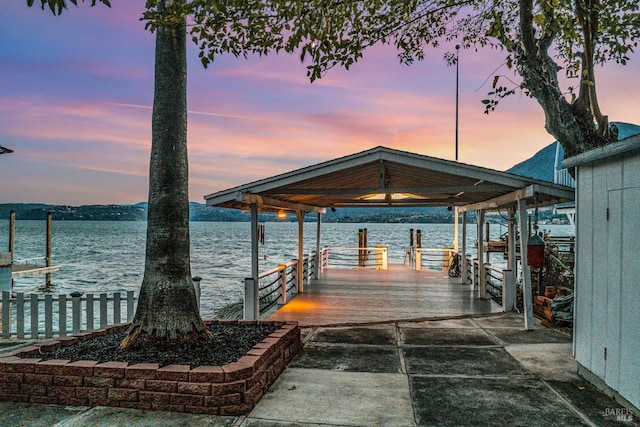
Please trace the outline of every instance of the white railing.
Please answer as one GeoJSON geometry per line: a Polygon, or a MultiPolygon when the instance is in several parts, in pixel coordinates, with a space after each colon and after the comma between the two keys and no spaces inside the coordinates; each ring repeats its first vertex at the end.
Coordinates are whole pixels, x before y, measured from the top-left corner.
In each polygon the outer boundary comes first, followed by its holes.
{"type": "Polygon", "coordinates": [[[414,262],[414,267],[416,271],[421,271],[425,267],[430,270],[446,270],[449,268],[454,250],[450,248],[414,248],[413,249],[414,254],[413,258],[414,262]]]}
{"type": "Polygon", "coordinates": [[[323,249],[323,268],[357,268],[383,270],[388,270],[388,246],[375,246],[373,247],[332,247],[323,249]]]}
{"type": "Polygon", "coordinates": [[[244,279],[245,290],[244,297],[244,320],[255,320],[277,304],[281,305],[286,304],[290,296],[300,291],[299,285],[306,285],[313,279],[317,279],[324,259],[324,253],[318,254],[314,251],[309,255],[304,255],[301,263],[295,259],[259,274],[257,285],[252,278],[244,279]]]}
{"type": "Polygon", "coordinates": [[[297,291],[298,269],[298,261],[293,259],[290,263],[282,264],[274,268],[262,273],[258,276],[259,282],[259,312],[261,314],[267,311],[276,304],[286,304],[289,296],[297,291]]]}
{"type": "Polygon", "coordinates": [[[495,268],[488,263],[481,266],[476,258],[472,258],[467,254],[467,260],[466,283],[474,285],[474,290],[478,293],[478,297],[484,299],[489,298],[501,305],[504,311],[512,311],[516,305],[516,281],[515,272],[511,270],[495,268]]]}
{"type": "Polygon", "coordinates": [[[83,294],[79,293],[52,295],[31,294],[17,293],[13,297],[11,292],[3,291],[1,303],[2,311],[2,338],[33,339],[59,337],[65,336],[69,333],[75,334],[127,321],[131,321],[135,312],[136,297],[133,290],[122,293],[83,294]]]}
{"type": "Polygon", "coordinates": [[[557,184],[564,185],[570,187],[575,188],[575,181],[573,177],[572,177],[567,169],[562,169],[558,170],[555,170],[554,179],[554,183],[557,184]]]}

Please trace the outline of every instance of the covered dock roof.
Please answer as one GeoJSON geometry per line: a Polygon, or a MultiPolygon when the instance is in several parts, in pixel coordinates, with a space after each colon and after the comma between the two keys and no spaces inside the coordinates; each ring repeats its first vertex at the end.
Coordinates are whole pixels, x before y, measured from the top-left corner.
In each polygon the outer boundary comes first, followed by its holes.
{"type": "MultiPolygon", "coordinates": [[[[328,208],[361,207],[415,207],[438,206],[456,207],[454,226],[454,250],[458,252],[458,212],[462,212],[462,254],[466,254],[466,211],[477,211],[478,265],[484,266],[483,241],[483,216],[485,211],[507,209],[509,241],[507,268],[515,272],[516,252],[515,219],[514,214],[517,209],[520,236],[526,236],[526,209],[574,200],[574,189],[509,173],[384,147],[371,149],[225,190],[205,196],[207,205],[212,206],[251,210],[252,269],[251,278],[245,281],[245,319],[259,319],[258,294],[258,211],[294,210],[298,220],[298,260],[303,260],[303,223],[306,212],[323,212],[328,208]]],[[[533,326],[532,296],[530,270],[526,262],[522,264],[525,328],[530,330],[533,326]]],[[[486,299],[486,283],[481,268],[478,295],[486,299]]],[[[527,258],[527,238],[520,238],[521,259],[527,258]]],[[[319,253],[321,215],[317,215],[318,223],[316,253],[319,253]]],[[[302,275],[297,275],[298,293],[303,291],[302,275]]],[[[510,279],[509,292],[515,296],[515,281],[510,279]]],[[[467,271],[466,256],[462,256],[462,271],[467,271]]]]}
{"type": "Polygon", "coordinates": [[[574,188],[567,187],[495,170],[379,146],[375,148],[217,192],[205,196],[206,205],[248,210],[251,203],[257,204],[260,210],[272,211],[282,209],[322,212],[325,208],[354,207],[398,207],[443,206],[459,207],[460,211],[481,210],[493,210],[525,199],[528,207],[542,206],[574,200],[574,188]]]}

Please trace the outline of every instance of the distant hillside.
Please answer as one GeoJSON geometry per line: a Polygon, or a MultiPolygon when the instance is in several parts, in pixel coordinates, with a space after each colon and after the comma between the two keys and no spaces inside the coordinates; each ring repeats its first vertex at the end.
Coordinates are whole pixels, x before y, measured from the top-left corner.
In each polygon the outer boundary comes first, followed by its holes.
{"type": "MultiPolygon", "coordinates": [[[[540,180],[554,182],[554,170],[556,149],[557,141],[555,141],[544,148],[528,159],[520,163],[507,170],[507,172],[529,177],[540,180]]],[[[615,122],[619,130],[619,140],[627,138],[640,133],[640,126],[619,122],[615,122]]],[[[560,152],[559,154],[560,160],[564,159],[564,151],[561,145],[559,148],[560,152]]]]}
{"type": "MultiPolygon", "coordinates": [[[[80,206],[33,204],[0,204],[0,219],[8,219],[11,211],[15,212],[17,220],[44,220],[50,211],[54,220],[70,220],[145,221],[147,217],[147,203],[139,203],[134,205],[86,205],[80,206]]],[[[195,221],[247,221],[249,217],[241,212],[227,209],[208,207],[203,204],[190,202],[190,220],[195,221]]]]}
{"type": "MultiPolygon", "coordinates": [[[[88,205],[80,206],[33,204],[0,204],[0,219],[8,219],[11,211],[15,212],[17,220],[45,220],[47,213],[51,211],[53,220],[124,221],[145,221],[147,214],[147,203],[140,203],[133,205],[88,205]]],[[[452,212],[444,208],[392,208],[372,209],[352,208],[350,209],[338,209],[334,212],[329,210],[323,218],[323,222],[372,223],[388,222],[401,223],[453,223],[452,212]]],[[[209,207],[204,204],[190,202],[190,221],[249,222],[250,218],[249,212],[215,207],[209,207]]],[[[272,213],[259,213],[259,221],[296,221],[295,215],[290,215],[285,219],[276,219],[272,213]]],[[[307,221],[316,221],[315,215],[307,215],[307,221]]],[[[468,220],[472,221],[474,217],[470,216],[468,220]]]]}

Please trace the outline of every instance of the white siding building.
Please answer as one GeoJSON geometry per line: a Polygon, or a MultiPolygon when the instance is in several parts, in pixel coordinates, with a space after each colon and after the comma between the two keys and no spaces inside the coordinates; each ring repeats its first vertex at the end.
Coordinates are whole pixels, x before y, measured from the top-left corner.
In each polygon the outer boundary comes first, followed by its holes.
{"type": "Polygon", "coordinates": [[[640,408],[640,136],[635,136],[607,146],[589,151],[565,160],[562,166],[576,169],[576,274],[574,328],[574,351],[580,374],[600,388],[617,398],[621,397],[636,408],[640,408]]]}

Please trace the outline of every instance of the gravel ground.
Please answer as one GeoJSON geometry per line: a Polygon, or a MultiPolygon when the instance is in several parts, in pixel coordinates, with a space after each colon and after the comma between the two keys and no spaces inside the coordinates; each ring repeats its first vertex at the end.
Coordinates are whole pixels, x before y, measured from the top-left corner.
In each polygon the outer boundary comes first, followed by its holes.
{"type": "Polygon", "coordinates": [[[158,363],[160,367],[174,364],[189,365],[193,368],[202,365],[218,366],[234,362],[241,358],[256,344],[262,341],[271,333],[277,330],[277,326],[268,324],[212,324],[207,327],[214,334],[212,339],[200,339],[186,338],[179,341],[171,341],[164,339],[146,339],[143,345],[125,350],[120,348],[120,343],[126,335],[127,327],[109,335],[93,337],[73,345],[25,357],[40,358],[44,360],[61,359],[73,361],[82,360],[92,360],[100,362],[119,361],[133,363],[158,363]]]}

